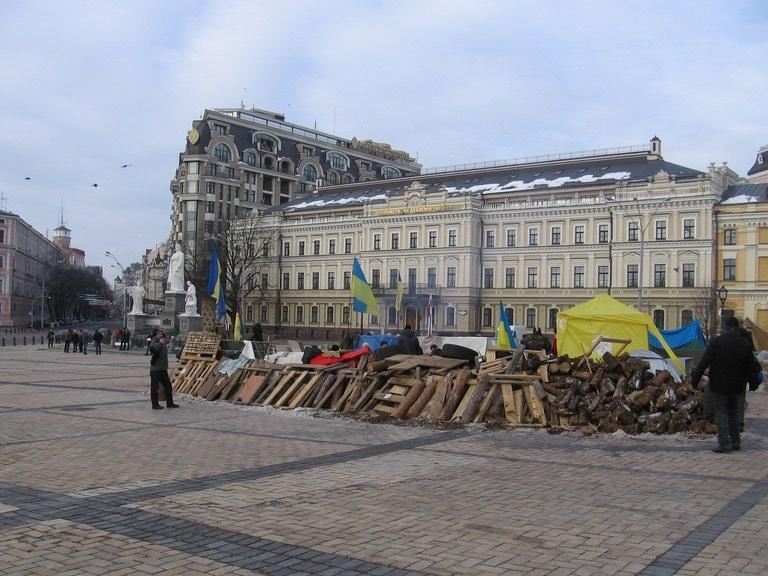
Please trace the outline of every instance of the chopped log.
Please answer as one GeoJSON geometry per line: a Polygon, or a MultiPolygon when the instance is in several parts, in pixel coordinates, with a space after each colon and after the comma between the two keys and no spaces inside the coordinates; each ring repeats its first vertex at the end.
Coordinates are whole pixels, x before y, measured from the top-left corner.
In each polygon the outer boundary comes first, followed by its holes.
{"type": "Polygon", "coordinates": [[[406,416],[410,418],[416,417],[420,415],[433,396],[437,388],[439,380],[444,380],[441,376],[431,375],[427,377],[426,386],[424,390],[417,400],[409,409],[406,416]]]}
{"type": "Polygon", "coordinates": [[[441,413],[443,409],[452,382],[456,375],[456,371],[450,371],[443,379],[437,382],[437,386],[431,400],[430,400],[425,408],[422,412],[422,415],[430,419],[439,419],[441,413]]]}
{"type": "MultiPolygon", "coordinates": [[[[475,422],[482,422],[492,405],[494,404],[499,393],[499,384],[492,384],[483,398],[472,421],[475,422]]],[[[466,416],[466,414],[462,416],[466,416]]]]}
{"type": "Polygon", "coordinates": [[[403,400],[398,407],[392,414],[395,417],[401,419],[405,417],[409,409],[416,401],[423,392],[426,386],[424,381],[420,379],[417,379],[403,400]]]}
{"type": "Polygon", "coordinates": [[[449,420],[452,416],[456,408],[463,398],[467,387],[467,382],[471,374],[469,370],[464,369],[459,372],[457,377],[454,380],[452,388],[448,396],[441,412],[438,418],[440,420],[449,420]]]}

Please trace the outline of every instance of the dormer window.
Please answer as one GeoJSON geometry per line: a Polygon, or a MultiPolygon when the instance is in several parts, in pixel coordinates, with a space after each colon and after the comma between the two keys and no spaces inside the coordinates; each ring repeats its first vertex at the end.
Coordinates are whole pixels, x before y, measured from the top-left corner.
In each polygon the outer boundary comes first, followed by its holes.
{"type": "Polygon", "coordinates": [[[396,178],[400,177],[400,171],[395,168],[387,166],[383,166],[382,169],[382,177],[385,179],[389,179],[396,178]]]}
{"type": "Polygon", "coordinates": [[[272,153],[276,153],[279,148],[278,141],[273,137],[269,135],[265,134],[257,134],[254,138],[258,150],[272,153]]]}
{"type": "Polygon", "coordinates": [[[757,159],[757,163],[761,165],[762,165],[764,161],[763,154],[758,154],[757,159]]]}
{"type": "Polygon", "coordinates": [[[222,135],[226,135],[226,126],[219,124],[214,124],[213,127],[213,133],[215,134],[222,135]]]}
{"type": "Polygon", "coordinates": [[[331,152],[333,153],[328,153],[327,159],[331,167],[338,170],[346,171],[348,166],[348,161],[346,157],[341,154],[331,152]]]}
{"type": "Polygon", "coordinates": [[[306,181],[314,183],[317,179],[317,172],[314,166],[309,164],[304,167],[303,174],[306,181]]]}
{"type": "Polygon", "coordinates": [[[214,155],[218,161],[223,162],[230,162],[231,158],[231,152],[228,146],[222,143],[217,144],[214,150],[214,155]]]}
{"type": "Polygon", "coordinates": [[[252,153],[246,153],[245,156],[244,161],[245,159],[246,164],[253,166],[257,165],[256,164],[256,155],[252,153]]]}

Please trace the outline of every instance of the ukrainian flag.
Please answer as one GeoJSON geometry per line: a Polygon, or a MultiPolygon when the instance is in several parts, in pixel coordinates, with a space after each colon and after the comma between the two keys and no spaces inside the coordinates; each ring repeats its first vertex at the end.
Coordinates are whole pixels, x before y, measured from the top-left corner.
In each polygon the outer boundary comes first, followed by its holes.
{"type": "Polygon", "coordinates": [[[506,312],[501,301],[499,302],[499,320],[496,337],[497,341],[497,347],[500,348],[509,349],[516,348],[516,342],[509,323],[506,312]]]}
{"type": "Polygon", "coordinates": [[[404,285],[398,272],[397,286],[395,306],[396,311],[400,311],[402,303],[402,299],[404,291],[404,285]]]}
{"type": "Polygon", "coordinates": [[[351,283],[351,292],[353,299],[353,308],[356,312],[367,313],[376,313],[378,310],[378,304],[368,283],[358,260],[354,259],[351,283]]]}
{"type": "Polygon", "coordinates": [[[212,240],[211,257],[208,279],[207,292],[213,297],[216,302],[216,306],[215,317],[217,321],[224,317],[226,311],[223,290],[221,289],[220,272],[220,266],[216,244],[212,240]]]}

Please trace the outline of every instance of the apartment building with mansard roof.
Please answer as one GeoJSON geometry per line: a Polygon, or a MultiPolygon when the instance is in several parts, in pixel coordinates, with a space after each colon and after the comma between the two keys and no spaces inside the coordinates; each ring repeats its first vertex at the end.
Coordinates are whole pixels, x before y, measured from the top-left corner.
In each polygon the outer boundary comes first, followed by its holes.
{"type": "Polygon", "coordinates": [[[209,244],[206,240],[222,232],[222,228],[227,221],[247,217],[253,210],[262,210],[283,205],[312,193],[318,185],[334,185],[368,181],[376,179],[408,177],[419,174],[421,167],[408,153],[371,140],[347,139],[286,121],[284,115],[257,109],[234,108],[205,110],[201,119],[194,122],[188,134],[171,187],[173,198],[171,244],[179,243],[192,261],[197,263],[202,271],[207,269],[209,244]]]}
{"type": "Polygon", "coordinates": [[[661,141],[655,137],[647,145],[438,169],[412,176],[381,181],[323,186],[310,195],[266,210],[259,223],[272,228],[280,239],[274,250],[265,297],[244,302],[245,321],[275,327],[283,334],[304,337],[334,337],[361,324],[352,312],[349,289],[353,258],[358,258],[379,302],[379,311],[363,318],[364,330],[395,330],[407,324],[424,331],[430,297],[434,308],[433,329],[442,334],[494,334],[501,302],[512,324],[553,330],[557,313],[605,291],[649,313],[661,328],[676,328],[697,316],[697,306],[711,302],[713,271],[713,208],[726,188],[737,181],[737,175],[725,165],[701,171],[669,162],[662,157],[661,141]],[[401,311],[394,310],[398,277],[406,284],[401,311]]]}

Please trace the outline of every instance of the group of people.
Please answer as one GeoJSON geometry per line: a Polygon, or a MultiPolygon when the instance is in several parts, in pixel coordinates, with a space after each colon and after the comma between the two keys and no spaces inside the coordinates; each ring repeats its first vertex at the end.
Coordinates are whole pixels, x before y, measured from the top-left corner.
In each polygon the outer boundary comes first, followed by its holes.
{"type": "Polygon", "coordinates": [[[116,330],[115,335],[116,339],[118,339],[120,345],[119,348],[121,350],[130,350],[131,342],[131,331],[127,328],[120,328],[116,330]]]}
{"type": "MultiPolygon", "coordinates": [[[[101,355],[102,351],[101,345],[104,339],[104,335],[97,329],[92,335],[84,330],[77,331],[70,329],[63,336],[65,353],[77,353],[88,354],[88,344],[93,341],[96,355],[101,355]]],[[[48,346],[52,349],[55,338],[52,329],[48,334],[48,346]]]]}

